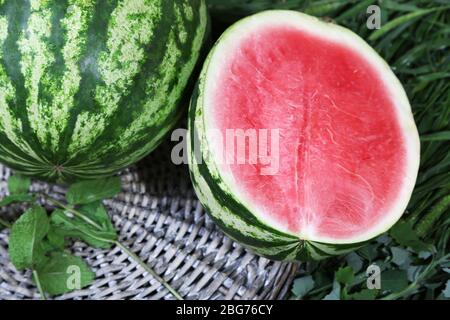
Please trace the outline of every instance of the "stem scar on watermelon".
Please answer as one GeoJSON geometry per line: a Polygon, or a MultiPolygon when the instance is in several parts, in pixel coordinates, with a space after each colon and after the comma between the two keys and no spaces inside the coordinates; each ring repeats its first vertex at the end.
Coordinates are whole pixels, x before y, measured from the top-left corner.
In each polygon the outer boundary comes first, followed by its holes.
{"type": "Polygon", "coordinates": [[[244,19],[229,28],[220,38],[207,58],[191,106],[189,117],[189,161],[192,180],[199,198],[209,213],[228,235],[262,255],[274,259],[289,260],[320,259],[352,250],[389,229],[402,215],[410,199],[418,173],[420,154],[419,136],[407,97],[401,84],[384,60],[361,38],[347,29],[298,12],[275,10],[260,13],[244,19]],[[249,129],[280,129],[279,172],[274,175],[260,175],[258,165],[224,163],[219,160],[211,132],[220,130],[249,129]],[[195,161],[195,143],[201,143],[201,161],[195,161]]]}
{"type": "Polygon", "coordinates": [[[114,0],[58,1],[0,0],[0,161],[23,174],[51,181],[70,182],[75,180],[94,179],[111,175],[136,162],[153,150],[176,123],[182,110],[179,106],[207,36],[208,14],[204,0],[114,0]]]}

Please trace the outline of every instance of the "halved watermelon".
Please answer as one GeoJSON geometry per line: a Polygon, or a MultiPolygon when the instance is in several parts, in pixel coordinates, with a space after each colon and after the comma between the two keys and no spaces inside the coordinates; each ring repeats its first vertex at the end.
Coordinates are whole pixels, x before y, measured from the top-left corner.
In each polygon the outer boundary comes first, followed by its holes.
{"type": "Polygon", "coordinates": [[[190,161],[191,177],[200,200],[214,219],[229,236],[250,247],[259,254],[276,259],[319,259],[351,250],[388,230],[403,214],[414,188],[420,160],[420,146],[418,133],[407,97],[401,84],[389,67],[368,44],[355,34],[344,28],[294,11],[265,11],[242,20],[228,29],[218,41],[206,61],[190,111],[190,161]],[[258,160],[262,157],[261,151],[277,153],[278,168],[271,174],[263,173],[269,162],[250,162],[256,151],[258,160]],[[237,141],[230,149],[226,139],[228,132],[247,136],[245,147],[245,164],[239,157],[237,141]],[[278,134],[279,146],[271,144],[274,133],[278,134]],[[257,147],[253,148],[250,143],[255,137],[252,133],[256,132],[257,147]],[[199,157],[194,153],[201,149],[199,157]]]}

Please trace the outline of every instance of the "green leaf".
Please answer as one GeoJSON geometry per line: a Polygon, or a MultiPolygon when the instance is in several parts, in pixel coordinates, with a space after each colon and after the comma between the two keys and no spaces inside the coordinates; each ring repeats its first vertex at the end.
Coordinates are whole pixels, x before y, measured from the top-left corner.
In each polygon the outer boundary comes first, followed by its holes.
{"type": "Polygon", "coordinates": [[[354,280],[355,277],[353,269],[349,266],[345,267],[342,267],[338,269],[335,274],[335,278],[339,283],[347,285],[351,284],[354,280]]]}
{"type": "Polygon", "coordinates": [[[371,262],[377,258],[378,254],[378,249],[380,245],[381,244],[375,243],[373,244],[369,244],[361,248],[357,251],[360,256],[361,256],[370,262],[371,262]]]}
{"type": "Polygon", "coordinates": [[[363,260],[362,259],[359,255],[354,252],[350,252],[345,258],[348,265],[352,268],[355,273],[359,272],[362,268],[363,264],[363,260]]]}
{"type": "Polygon", "coordinates": [[[431,210],[427,213],[415,227],[415,232],[419,238],[423,238],[427,236],[439,220],[448,210],[450,206],[450,194],[437,201],[439,202],[433,206],[431,210]]]}
{"type": "Polygon", "coordinates": [[[313,289],[315,284],[313,279],[312,276],[307,276],[296,279],[294,282],[292,291],[298,299],[302,298],[309,292],[313,289]]]}
{"type": "Polygon", "coordinates": [[[13,203],[19,203],[30,202],[34,201],[34,197],[32,195],[28,194],[15,194],[7,196],[0,201],[0,207],[9,205],[13,203]]]}
{"type": "Polygon", "coordinates": [[[450,298],[450,280],[447,280],[445,289],[442,292],[445,298],[450,298]]]}
{"type": "Polygon", "coordinates": [[[0,231],[1,231],[6,228],[7,229],[11,228],[10,227],[10,223],[9,222],[5,220],[0,217],[0,231]]]}
{"type": "Polygon", "coordinates": [[[74,205],[81,204],[86,204],[100,200],[111,198],[118,194],[121,189],[121,183],[120,178],[116,177],[112,177],[107,179],[84,181],[80,182],[74,184],[70,186],[66,195],[67,200],[70,204],[74,205]]]}
{"type": "Polygon", "coordinates": [[[12,262],[19,271],[27,268],[32,268],[44,258],[43,241],[49,229],[49,222],[46,211],[42,207],[34,206],[28,210],[16,221],[12,227],[9,242],[9,256],[12,262]]]}
{"type": "Polygon", "coordinates": [[[312,5],[304,9],[304,12],[310,15],[319,16],[323,16],[329,13],[334,11],[339,8],[346,4],[338,1],[332,1],[330,2],[329,2],[317,5],[317,4],[312,5]]]}
{"type": "Polygon", "coordinates": [[[341,285],[336,281],[333,282],[333,287],[330,293],[326,295],[323,299],[324,300],[340,300],[341,285]]]}
{"type": "Polygon", "coordinates": [[[31,185],[31,180],[29,177],[25,177],[17,174],[16,175],[10,176],[7,183],[9,192],[11,195],[22,194],[28,193],[30,185],[31,185]]]}
{"type": "Polygon", "coordinates": [[[432,133],[434,134],[423,135],[420,137],[421,141],[427,142],[425,141],[450,141],[450,131],[441,131],[443,132],[432,133]]]}
{"type": "Polygon", "coordinates": [[[420,265],[411,265],[407,270],[407,277],[409,282],[413,282],[417,280],[418,277],[425,267],[426,266],[420,265]]]}
{"type": "Polygon", "coordinates": [[[420,9],[412,3],[408,3],[402,4],[397,2],[397,1],[386,0],[384,1],[383,2],[383,7],[387,9],[399,11],[414,11],[420,9]]]}
{"type": "Polygon", "coordinates": [[[324,271],[316,271],[313,276],[314,282],[316,287],[322,287],[327,285],[330,283],[332,283],[333,279],[324,271]]]}
{"type": "Polygon", "coordinates": [[[410,256],[411,256],[410,252],[400,247],[393,247],[391,248],[392,256],[392,262],[398,266],[406,267],[407,268],[411,262],[411,260],[410,256]]]}
{"type": "Polygon", "coordinates": [[[384,234],[382,235],[377,238],[376,237],[376,242],[379,244],[386,246],[390,244],[392,240],[389,236],[390,235],[384,234]]]}
{"type": "Polygon", "coordinates": [[[50,246],[54,249],[56,249],[63,250],[65,246],[66,243],[64,235],[60,232],[59,231],[55,226],[51,225],[49,231],[47,235],[47,241],[50,246]]]}
{"type": "Polygon", "coordinates": [[[101,225],[102,229],[98,229],[78,217],[71,217],[70,214],[66,214],[63,210],[55,210],[52,214],[50,219],[52,226],[54,226],[57,234],[61,237],[77,238],[96,248],[110,249],[117,237],[117,233],[111,223],[105,209],[101,203],[100,203],[83,206],[80,210],[87,215],[89,215],[92,220],[101,225]]]}
{"type": "Polygon", "coordinates": [[[415,252],[426,251],[429,249],[429,246],[422,242],[413,229],[409,222],[401,221],[394,225],[391,230],[390,234],[395,240],[398,243],[406,247],[411,247],[415,252]]]}
{"type": "Polygon", "coordinates": [[[381,36],[395,28],[399,27],[399,26],[419,17],[430,13],[436,10],[437,9],[424,9],[420,10],[417,10],[413,12],[399,17],[391,21],[386,24],[380,29],[374,32],[369,38],[369,40],[375,40],[381,37],[381,36]]]}
{"type": "Polygon", "coordinates": [[[373,300],[377,297],[378,293],[378,290],[377,290],[364,289],[360,291],[352,294],[348,297],[353,300],[373,300]]]}
{"type": "Polygon", "coordinates": [[[88,266],[81,258],[62,252],[54,252],[46,262],[36,267],[40,282],[44,291],[52,295],[59,295],[81,289],[91,284],[94,279],[95,275],[88,266]]]}
{"type": "Polygon", "coordinates": [[[381,273],[381,288],[382,290],[386,290],[394,292],[396,292],[400,291],[408,286],[408,281],[407,272],[403,270],[388,270],[381,273]]]}
{"type": "Polygon", "coordinates": [[[78,210],[87,217],[91,219],[101,226],[103,231],[107,231],[116,233],[115,229],[105,207],[101,201],[97,201],[81,206],[78,210]]]}
{"type": "Polygon", "coordinates": [[[418,255],[419,258],[425,260],[432,256],[432,252],[428,251],[420,251],[418,255]]]}

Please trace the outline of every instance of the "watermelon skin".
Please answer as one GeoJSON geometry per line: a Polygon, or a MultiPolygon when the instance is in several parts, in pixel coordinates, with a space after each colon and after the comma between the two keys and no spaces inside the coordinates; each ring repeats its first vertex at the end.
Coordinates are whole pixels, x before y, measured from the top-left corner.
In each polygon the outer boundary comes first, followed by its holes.
{"type": "Polygon", "coordinates": [[[54,1],[6,0],[0,3],[0,161],[21,173],[46,180],[63,182],[109,176],[137,161],[153,150],[177,121],[182,110],[179,106],[207,35],[208,13],[204,0],[78,0],[54,1]]]}
{"type": "MultiPolygon", "coordinates": [[[[319,260],[353,251],[365,245],[377,236],[390,228],[395,221],[385,227],[383,231],[364,240],[345,243],[340,241],[327,243],[320,241],[305,240],[296,235],[272,226],[251,210],[247,204],[234,191],[233,186],[227,184],[223,177],[218,164],[211,160],[214,148],[210,146],[207,140],[205,110],[209,106],[205,105],[206,95],[206,83],[213,81],[207,77],[208,71],[215,68],[211,61],[217,50],[218,44],[231,33],[245,30],[245,23],[251,23],[264,15],[275,15],[269,21],[284,21],[283,14],[292,15],[297,14],[299,19],[313,20],[317,23],[324,24],[318,20],[300,13],[290,11],[274,10],[260,13],[241,20],[232,26],[225,32],[212,49],[206,60],[195,91],[191,101],[188,126],[189,131],[188,142],[189,151],[188,156],[191,179],[198,198],[210,216],[228,236],[258,254],[270,259],[288,261],[302,261],[319,260]]],[[[412,119],[410,108],[406,111],[407,121],[410,126],[414,152],[418,156],[413,161],[413,169],[411,174],[417,176],[419,163],[420,151],[417,129],[412,119]]],[[[400,99],[409,106],[406,95],[394,75],[400,99]]],[[[362,43],[364,41],[347,29],[333,26],[355,38],[362,43]]],[[[414,184],[415,178],[408,187],[412,190],[414,184]]],[[[388,67],[389,77],[393,75],[388,67]]],[[[382,59],[377,55],[377,59],[382,59]]]]}

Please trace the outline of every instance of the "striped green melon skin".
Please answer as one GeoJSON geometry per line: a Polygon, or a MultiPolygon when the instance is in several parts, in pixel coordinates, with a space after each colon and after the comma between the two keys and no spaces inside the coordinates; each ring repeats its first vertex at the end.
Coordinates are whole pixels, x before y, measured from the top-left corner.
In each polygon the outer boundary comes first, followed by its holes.
{"type": "Polygon", "coordinates": [[[108,176],[134,163],[153,150],[176,122],[181,110],[179,106],[200,53],[207,29],[207,8],[203,0],[0,0],[0,162],[25,174],[48,180],[68,181],[108,176]]]}

